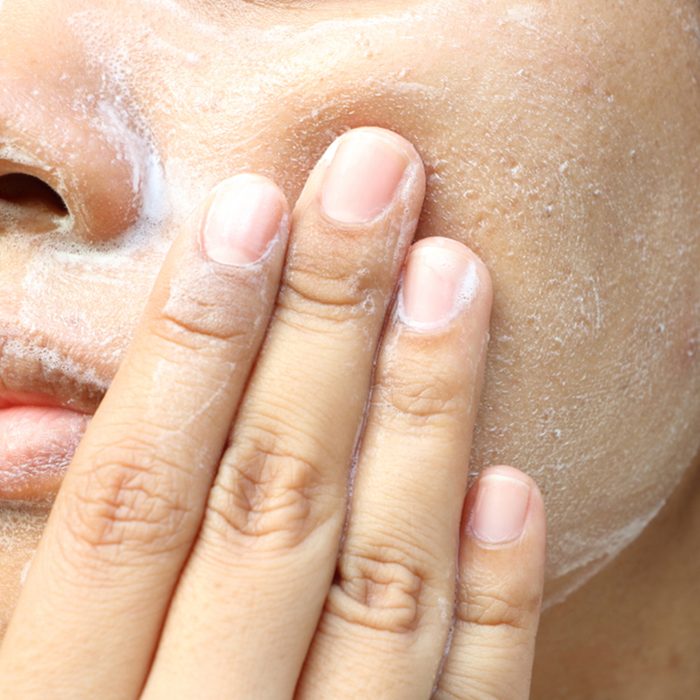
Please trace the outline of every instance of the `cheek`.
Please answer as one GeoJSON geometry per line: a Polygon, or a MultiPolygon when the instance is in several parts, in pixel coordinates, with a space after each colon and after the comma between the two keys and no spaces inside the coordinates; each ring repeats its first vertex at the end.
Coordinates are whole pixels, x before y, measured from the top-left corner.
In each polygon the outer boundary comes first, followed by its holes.
{"type": "Polygon", "coordinates": [[[689,377],[696,375],[700,370],[700,276],[696,272],[685,289],[680,306],[681,311],[680,315],[679,332],[674,339],[673,346],[672,364],[676,369],[676,375],[681,383],[686,383],[689,377]]]}
{"type": "MultiPolygon", "coordinates": [[[[669,309],[664,330],[642,314],[635,319],[635,331],[628,335],[628,324],[609,317],[595,338],[591,333],[586,352],[570,353],[553,339],[571,319],[565,309],[547,309],[547,302],[534,296],[529,299],[550,315],[549,325],[533,326],[526,321],[532,310],[525,295],[505,316],[497,304],[494,314],[484,391],[474,438],[471,469],[475,472],[490,464],[513,464],[532,474],[545,494],[549,529],[548,564],[549,596],[560,596],[580,585],[633,540],[660,509],[700,449],[700,365],[680,376],[675,356],[684,333],[676,310],[669,309]]],[[[621,303],[617,308],[605,307],[623,319],[630,309],[621,303]]]]}

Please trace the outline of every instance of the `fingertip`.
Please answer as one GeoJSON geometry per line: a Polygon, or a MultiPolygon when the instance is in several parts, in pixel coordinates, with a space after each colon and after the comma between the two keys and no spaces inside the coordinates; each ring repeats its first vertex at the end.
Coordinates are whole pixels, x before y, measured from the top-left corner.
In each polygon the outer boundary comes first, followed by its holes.
{"type": "Polygon", "coordinates": [[[542,540],[544,540],[544,502],[538,486],[534,479],[523,471],[508,465],[494,465],[484,469],[470,489],[465,502],[463,530],[468,537],[477,541],[480,545],[488,547],[509,545],[518,541],[532,532],[542,530],[542,540]]]}
{"type": "Polygon", "coordinates": [[[544,539],[544,529],[546,526],[546,514],[544,501],[542,493],[536,481],[532,476],[521,470],[509,465],[495,465],[485,469],[481,474],[500,474],[509,478],[518,480],[529,487],[529,499],[526,526],[529,531],[533,529],[533,525],[541,526],[543,539],[544,539]]]}
{"type": "Polygon", "coordinates": [[[267,176],[259,173],[244,171],[232,175],[221,180],[211,188],[205,198],[205,212],[210,207],[212,202],[220,192],[234,191],[237,189],[248,185],[252,187],[265,189],[273,200],[276,206],[279,206],[284,213],[289,213],[290,207],[286,196],[284,192],[274,180],[267,176]]]}
{"type": "Polygon", "coordinates": [[[274,242],[286,235],[288,216],[288,205],[284,193],[270,178],[254,173],[240,173],[223,181],[216,186],[208,198],[207,209],[201,232],[201,248],[208,258],[220,264],[240,266],[258,262],[265,257],[274,242]]]}
{"type": "Polygon", "coordinates": [[[544,582],[545,556],[545,530],[544,505],[540,490],[532,477],[520,470],[508,465],[497,465],[484,469],[470,491],[466,499],[463,535],[460,547],[459,565],[461,585],[460,594],[465,601],[475,596],[490,599],[511,601],[512,609],[523,611],[523,618],[533,622],[539,613],[544,582]]]}
{"type": "Polygon", "coordinates": [[[457,239],[444,236],[428,236],[415,241],[409,251],[409,256],[426,251],[435,250],[443,256],[459,261],[470,270],[473,280],[470,291],[470,307],[477,303],[481,306],[487,306],[489,315],[493,300],[493,283],[491,273],[482,259],[472,248],[457,239]]]}
{"type": "Polygon", "coordinates": [[[440,236],[430,236],[415,242],[409,250],[401,278],[397,303],[398,318],[407,326],[418,331],[441,331],[450,326],[455,319],[467,316],[477,320],[477,327],[486,333],[492,300],[492,287],[489,273],[482,261],[466,246],[457,240],[440,236]]]}
{"type": "MultiPolygon", "coordinates": [[[[416,174],[418,181],[414,184],[424,187],[425,181],[425,168],[421,157],[413,143],[399,133],[382,127],[374,126],[362,126],[350,130],[339,137],[336,141],[341,142],[347,138],[353,138],[357,135],[367,134],[375,136],[390,143],[396,148],[402,151],[409,162],[417,167],[418,171],[416,174]]],[[[335,148],[335,142],[331,147],[335,148]]]]}
{"type": "Polygon", "coordinates": [[[479,479],[494,475],[498,475],[520,481],[531,488],[533,487],[537,488],[535,481],[528,474],[517,468],[509,465],[493,465],[483,469],[479,475],[479,479]]]}

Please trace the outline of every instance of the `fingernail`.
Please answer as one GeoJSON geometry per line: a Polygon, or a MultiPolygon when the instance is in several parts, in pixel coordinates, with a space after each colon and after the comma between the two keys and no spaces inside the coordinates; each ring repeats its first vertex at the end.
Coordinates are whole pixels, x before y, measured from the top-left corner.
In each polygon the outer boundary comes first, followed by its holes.
{"type": "Polygon", "coordinates": [[[418,329],[429,329],[440,326],[452,318],[464,304],[469,303],[475,296],[478,290],[479,280],[475,262],[470,257],[462,244],[451,239],[439,237],[430,237],[415,244],[409,253],[403,275],[399,296],[399,316],[405,324],[418,329]]]}
{"type": "Polygon", "coordinates": [[[269,180],[258,175],[242,174],[233,177],[217,186],[202,228],[202,246],[208,257],[216,262],[227,265],[243,265],[259,261],[280,230],[285,207],[282,192],[269,180]]]}
{"type": "Polygon", "coordinates": [[[469,520],[469,527],[473,535],[484,544],[502,544],[518,539],[521,535],[524,528],[529,502],[530,488],[528,484],[522,481],[499,474],[490,474],[482,477],[478,480],[476,499],[469,520]]]}
{"type": "Polygon", "coordinates": [[[409,162],[407,155],[398,144],[393,144],[389,139],[370,132],[352,134],[340,143],[325,174],[321,197],[321,205],[327,216],[343,224],[362,224],[374,219],[393,201],[398,185],[409,162]]]}

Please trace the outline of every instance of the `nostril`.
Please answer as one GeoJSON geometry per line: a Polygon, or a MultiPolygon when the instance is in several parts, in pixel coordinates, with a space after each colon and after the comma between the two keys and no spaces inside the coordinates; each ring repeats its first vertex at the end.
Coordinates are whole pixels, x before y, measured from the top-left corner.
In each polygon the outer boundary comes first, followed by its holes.
{"type": "Polygon", "coordinates": [[[27,233],[41,233],[54,230],[62,225],[69,216],[69,211],[62,197],[49,185],[38,177],[23,173],[11,173],[0,176],[0,232],[11,232],[13,229],[27,233]]]}
{"type": "MultiPolygon", "coordinates": [[[[0,199],[0,234],[9,218],[13,227],[18,216],[25,233],[44,229],[62,233],[51,240],[88,242],[95,245],[119,241],[122,234],[154,227],[166,219],[168,208],[163,165],[147,123],[142,121],[138,107],[104,73],[65,73],[66,81],[50,69],[42,79],[29,65],[5,67],[3,51],[0,47],[0,176],[11,176],[4,182],[5,193],[0,199]],[[17,172],[37,178],[62,196],[64,206],[60,206],[47,188],[26,177],[16,178],[17,172]]],[[[71,52],[69,61],[76,60],[71,52]]]]}
{"type": "Polygon", "coordinates": [[[61,196],[49,185],[38,177],[22,173],[12,173],[0,177],[0,199],[11,205],[42,208],[58,216],[66,215],[68,210],[61,196]]]}

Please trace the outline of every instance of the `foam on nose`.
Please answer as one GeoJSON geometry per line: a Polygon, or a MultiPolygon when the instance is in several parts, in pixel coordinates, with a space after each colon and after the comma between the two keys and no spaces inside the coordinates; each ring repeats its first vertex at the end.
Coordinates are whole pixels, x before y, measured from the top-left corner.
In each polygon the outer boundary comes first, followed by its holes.
{"type": "Polygon", "coordinates": [[[37,83],[36,76],[22,75],[22,71],[17,75],[11,72],[0,75],[0,174],[21,173],[39,178],[56,192],[64,202],[70,216],[67,227],[75,239],[93,243],[108,242],[131,229],[143,218],[153,222],[162,220],[166,209],[162,169],[158,156],[152,144],[129,113],[122,95],[86,91],[83,86],[76,86],[72,94],[69,86],[37,83]]]}

